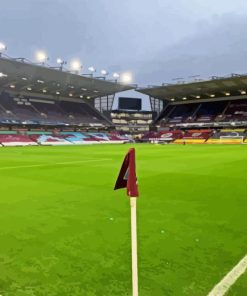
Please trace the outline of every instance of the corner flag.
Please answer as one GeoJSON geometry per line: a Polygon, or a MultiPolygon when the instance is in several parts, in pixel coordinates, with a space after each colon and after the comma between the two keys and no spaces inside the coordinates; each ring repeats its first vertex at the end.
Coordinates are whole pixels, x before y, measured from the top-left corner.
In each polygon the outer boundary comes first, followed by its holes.
{"type": "Polygon", "coordinates": [[[135,149],[131,147],[125,157],[120,170],[114,189],[115,190],[123,188],[127,188],[127,195],[131,197],[137,197],[139,196],[137,182],[136,172],[135,153],[135,149]]]}
{"type": "Polygon", "coordinates": [[[138,275],[137,252],[137,230],[136,207],[136,202],[139,195],[137,183],[136,171],[135,154],[135,149],[131,148],[126,155],[122,164],[116,183],[114,189],[115,190],[123,188],[127,188],[127,194],[130,198],[131,218],[131,238],[132,260],[132,296],[138,296],[138,275]]]}

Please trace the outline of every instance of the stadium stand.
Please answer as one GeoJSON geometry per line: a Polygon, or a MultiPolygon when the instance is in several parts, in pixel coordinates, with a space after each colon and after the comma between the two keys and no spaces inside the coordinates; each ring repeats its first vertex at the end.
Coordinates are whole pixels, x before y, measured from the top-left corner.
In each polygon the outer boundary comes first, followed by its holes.
{"type": "Polygon", "coordinates": [[[5,146],[17,146],[40,145],[65,145],[82,144],[86,145],[91,144],[102,144],[106,143],[111,144],[117,144],[129,142],[129,138],[125,136],[121,136],[116,134],[112,135],[108,133],[99,133],[77,132],[41,132],[43,131],[37,132],[22,132],[22,134],[19,134],[15,131],[9,132],[11,131],[0,131],[0,145],[5,146]]]}
{"type": "Polygon", "coordinates": [[[29,137],[30,136],[25,135],[9,134],[0,134],[0,142],[2,146],[26,146],[33,145],[31,146],[37,145],[37,142],[29,137]]]}
{"type": "Polygon", "coordinates": [[[233,121],[231,122],[246,120],[247,118],[247,100],[238,100],[234,101],[230,101],[224,114],[224,120],[229,121],[233,121]]]}
{"type": "Polygon", "coordinates": [[[66,140],[63,136],[59,135],[36,135],[38,134],[32,135],[33,134],[29,135],[30,139],[31,139],[36,142],[40,145],[72,145],[72,143],[66,140]]]}
{"type": "Polygon", "coordinates": [[[181,144],[181,143],[192,144],[204,144],[209,138],[212,133],[212,130],[188,130],[187,132],[186,130],[182,138],[178,139],[175,140],[174,143],[181,144]]]}
{"type": "Polygon", "coordinates": [[[142,139],[145,142],[164,142],[171,143],[177,139],[181,139],[183,136],[183,131],[179,130],[173,130],[169,131],[165,130],[167,131],[151,132],[149,132],[145,133],[142,139]]]}
{"type": "Polygon", "coordinates": [[[48,124],[61,125],[65,124],[76,125],[84,125],[88,126],[97,124],[102,125],[109,125],[109,122],[95,109],[83,102],[56,101],[54,100],[46,100],[42,98],[32,97],[16,97],[6,92],[2,92],[0,95],[0,122],[5,123],[19,123],[28,122],[34,124],[48,124]]]}

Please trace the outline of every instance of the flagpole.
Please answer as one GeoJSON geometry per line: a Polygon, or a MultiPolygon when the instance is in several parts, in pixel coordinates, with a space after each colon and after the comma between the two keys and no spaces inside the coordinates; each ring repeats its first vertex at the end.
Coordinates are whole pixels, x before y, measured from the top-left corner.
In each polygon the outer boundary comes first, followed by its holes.
{"type": "Polygon", "coordinates": [[[138,296],[138,274],[137,255],[137,228],[136,209],[136,202],[137,198],[135,197],[130,197],[131,217],[131,238],[132,258],[132,295],[134,296],[138,296]]]}

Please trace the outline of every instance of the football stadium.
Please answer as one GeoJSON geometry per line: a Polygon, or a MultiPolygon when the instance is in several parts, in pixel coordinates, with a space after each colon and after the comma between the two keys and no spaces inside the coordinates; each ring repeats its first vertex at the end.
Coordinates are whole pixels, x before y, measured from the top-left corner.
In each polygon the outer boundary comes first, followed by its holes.
{"type": "MultiPolygon", "coordinates": [[[[86,69],[80,59],[67,60],[48,56],[47,51],[33,48],[34,58],[13,57],[10,45],[1,40],[0,45],[0,174],[1,182],[0,217],[0,296],[167,296],[247,296],[247,229],[246,210],[247,206],[246,189],[247,173],[247,75],[243,72],[219,75],[202,78],[195,74],[188,79],[178,78],[155,85],[138,83],[134,78],[134,70],[97,70],[93,65],[86,69]]],[[[67,44],[67,51],[73,53],[74,44],[67,44]]],[[[88,49],[95,55],[88,36],[88,49]]],[[[58,26],[65,26],[60,18],[58,26]]],[[[35,24],[35,18],[28,17],[35,24]]],[[[123,27],[115,29],[120,33],[123,27]]],[[[149,78],[154,75],[150,69],[149,78]]]]}

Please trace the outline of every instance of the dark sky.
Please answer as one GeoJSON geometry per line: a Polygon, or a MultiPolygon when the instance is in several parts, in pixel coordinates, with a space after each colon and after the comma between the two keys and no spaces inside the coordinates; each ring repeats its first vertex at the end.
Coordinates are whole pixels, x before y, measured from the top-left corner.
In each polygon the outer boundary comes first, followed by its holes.
{"type": "Polygon", "coordinates": [[[120,0],[1,0],[0,18],[1,22],[0,39],[8,45],[8,54],[12,56],[23,56],[33,59],[35,50],[40,49],[46,50],[50,58],[50,63],[60,56],[67,60],[76,57],[80,58],[85,69],[92,65],[99,69],[105,68],[111,72],[115,71],[122,72],[132,70],[135,81],[141,85],[156,84],[163,82],[168,82],[177,77],[182,77],[187,80],[189,76],[200,74],[204,78],[213,75],[220,75],[234,72],[241,73],[247,72],[247,17],[247,0],[120,0]]]}
{"type": "Polygon", "coordinates": [[[232,73],[247,73],[247,0],[120,0],[2,0],[0,11],[1,26],[0,31],[0,39],[8,45],[8,54],[15,57],[25,57],[33,59],[35,50],[40,49],[45,49],[50,58],[50,63],[54,62],[58,56],[68,61],[72,58],[76,57],[80,58],[85,69],[93,65],[99,70],[104,68],[111,72],[133,71],[134,81],[142,86],[172,81],[173,78],[182,77],[188,80],[191,75],[201,75],[201,78],[206,78],[212,75],[220,75],[232,73]]]}

